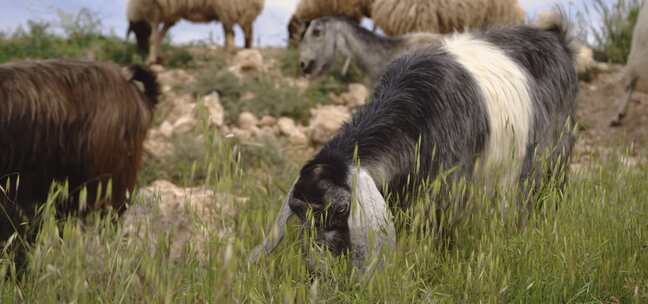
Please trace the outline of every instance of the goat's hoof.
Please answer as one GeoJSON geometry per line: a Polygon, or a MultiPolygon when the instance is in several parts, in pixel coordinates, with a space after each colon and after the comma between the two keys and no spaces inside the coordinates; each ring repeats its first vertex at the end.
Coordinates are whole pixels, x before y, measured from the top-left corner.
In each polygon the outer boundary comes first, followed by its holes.
{"type": "Polygon", "coordinates": [[[622,125],[622,119],[620,118],[616,118],[612,120],[609,125],[611,127],[618,127],[622,125]]]}

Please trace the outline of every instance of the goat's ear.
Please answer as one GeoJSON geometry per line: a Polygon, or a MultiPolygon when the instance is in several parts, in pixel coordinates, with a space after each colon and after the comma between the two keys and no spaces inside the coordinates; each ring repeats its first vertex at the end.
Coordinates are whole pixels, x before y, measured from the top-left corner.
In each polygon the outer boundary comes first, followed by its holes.
{"type": "Polygon", "coordinates": [[[256,263],[262,254],[263,255],[268,254],[272,252],[284,237],[286,228],[287,222],[294,214],[290,208],[289,203],[292,197],[296,181],[294,182],[280,210],[270,231],[261,244],[254,248],[248,259],[248,263],[256,263]]]}
{"type": "Polygon", "coordinates": [[[126,79],[126,81],[131,81],[134,77],[134,72],[131,68],[127,66],[128,67],[122,67],[121,70],[121,74],[124,79],[126,79]]]}
{"type": "Polygon", "coordinates": [[[300,40],[304,40],[303,39],[309,27],[312,22],[311,20],[299,20],[299,33],[300,40]]]}
{"type": "Polygon", "coordinates": [[[351,210],[348,220],[352,248],[353,262],[354,266],[366,270],[376,264],[376,261],[380,261],[380,254],[384,247],[390,248],[395,246],[395,230],[391,214],[385,200],[380,192],[371,176],[363,169],[353,169],[354,172],[351,178],[351,185],[353,194],[351,210]]]}
{"type": "Polygon", "coordinates": [[[146,93],[146,88],[145,84],[141,81],[135,79],[135,76],[136,72],[131,65],[127,67],[122,67],[121,70],[121,75],[129,82],[136,86],[139,91],[143,93],[146,93]]]}

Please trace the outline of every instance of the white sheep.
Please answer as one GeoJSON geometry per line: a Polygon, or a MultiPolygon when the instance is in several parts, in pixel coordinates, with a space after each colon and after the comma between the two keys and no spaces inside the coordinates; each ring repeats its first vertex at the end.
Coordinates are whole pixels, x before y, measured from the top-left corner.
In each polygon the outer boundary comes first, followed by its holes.
{"type": "Polygon", "coordinates": [[[636,25],[633,34],[631,49],[626,66],[623,73],[623,82],[626,90],[626,94],[624,98],[620,100],[618,109],[614,117],[611,121],[611,126],[620,126],[624,117],[625,117],[628,105],[634,91],[637,90],[648,92],[648,3],[643,5],[638,17],[636,25]]]}
{"type": "Polygon", "coordinates": [[[239,24],[245,35],[245,47],[249,49],[252,45],[253,33],[252,25],[263,9],[265,0],[128,0],[127,16],[129,21],[128,35],[132,31],[136,36],[138,47],[142,53],[149,52],[147,62],[151,64],[159,61],[159,51],[160,45],[166,33],[174,24],[183,19],[193,22],[199,22],[204,23],[214,21],[220,21],[223,26],[226,40],[225,47],[230,50],[234,45],[234,25],[239,24]]]}
{"type": "Polygon", "coordinates": [[[369,17],[371,9],[371,5],[374,0],[301,0],[298,4],[296,10],[290,20],[288,26],[288,32],[291,43],[300,40],[300,36],[306,29],[306,24],[315,19],[328,16],[342,16],[351,18],[359,22],[364,17],[369,17]]]}
{"type": "Polygon", "coordinates": [[[478,28],[495,24],[508,25],[523,24],[526,15],[517,0],[471,0],[459,1],[437,0],[373,0],[371,15],[375,23],[379,27],[388,35],[400,35],[412,32],[422,32],[445,33],[460,31],[470,28],[478,28]]]}

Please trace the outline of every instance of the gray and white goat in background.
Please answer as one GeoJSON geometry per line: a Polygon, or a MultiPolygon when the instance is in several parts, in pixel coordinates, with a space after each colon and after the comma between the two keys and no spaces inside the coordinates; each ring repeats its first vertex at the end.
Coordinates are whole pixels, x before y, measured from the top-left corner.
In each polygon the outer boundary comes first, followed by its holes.
{"type": "Polygon", "coordinates": [[[304,75],[313,76],[318,76],[328,71],[336,61],[336,56],[338,52],[347,58],[357,63],[362,70],[367,73],[374,82],[378,80],[386,66],[399,55],[414,47],[441,42],[442,36],[438,34],[428,33],[415,33],[394,37],[388,37],[377,34],[364,28],[352,19],[343,17],[323,17],[312,21],[306,30],[300,46],[300,65],[304,75]]]}
{"type": "Polygon", "coordinates": [[[528,214],[533,204],[532,194],[550,177],[565,174],[574,141],[573,131],[578,82],[573,62],[574,52],[562,17],[542,27],[521,26],[446,36],[440,44],[421,49],[398,58],[387,67],[369,103],[354,114],[353,119],[304,166],[281,208],[271,231],[260,245],[251,254],[250,261],[256,261],[260,255],[270,253],[284,236],[287,220],[296,214],[306,230],[309,226],[307,214],[313,214],[317,244],[336,255],[349,252],[356,267],[366,268],[379,251],[395,245],[395,233],[390,211],[410,207],[407,199],[419,183],[437,178],[443,169],[455,168],[448,181],[484,181],[484,187],[505,191],[518,191],[522,196],[517,205],[521,214],[528,214]],[[386,201],[386,188],[399,199],[386,201]]]}

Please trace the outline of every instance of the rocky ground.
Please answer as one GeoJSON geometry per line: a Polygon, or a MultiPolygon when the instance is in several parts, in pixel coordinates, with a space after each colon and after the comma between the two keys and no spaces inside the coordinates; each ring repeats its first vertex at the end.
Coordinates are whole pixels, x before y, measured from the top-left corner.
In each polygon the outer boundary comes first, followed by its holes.
{"type": "Polygon", "coordinates": [[[590,164],[604,157],[621,157],[626,165],[633,166],[646,161],[648,144],[648,95],[639,92],[635,92],[626,117],[622,126],[618,127],[610,127],[609,123],[614,116],[619,98],[624,95],[623,86],[619,79],[622,66],[609,66],[609,68],[595,76],[591,82],[581,82],[577,115],[578,121],[581,126],[576,148],[574,166],[580,166],[590,164]],[[619,155],[620,149],[623,153],[619,155]]]}
{"type": "MultiPolygon", "coordinates": [[[[331,104],[312,107],[307,123],[301,123],[290,117],[258,116],[245,110],[236,117],[229,117],[221,103],[221,97],[216,91],[199,97],[185,89],[199,78],[198,71],[171,69],[156,66],[163,94],[161,103],[156,114],[158,123],[150,132],[145,144],[147,161],[156,160],[163,162],[176,153],[173,138],[182,137],[193,137],[200,142],[202,135],[194,131],[206,121],[207,127],[216,131],[224,138],[233,138],[245,142],[261,143],[271,141],[278,141],[301,153],[300,159],[305,159],[330,138],[351,115],[354,110],[365,103],[369,96],[369,88],[363,83],[349,83],[346,93],[330,94],[331,104]]],[[[618,157],[626,166],[634,166],[646,161],[648,137],[648,95],[636,93],[624,124],[616,128],[609,127],[609,122],[613,115],[617,98],[623,94],[621,85],[618,80],[620,67],[603,65],[593,76],[591,81],[581,83],[581,91],[578,103],[579,134],[572,163],[573,171],[586,169],[601,159],[618,157]]],[[[157,180],[140,191],[144,203],[136,205],[128,211],[124,218],[127,231],[142,239],[154,239],[162,233],[172,234],[171,256],[180,256],[180,251],[186,243],[201,244],[207,237],[204,231],[213,231],[210,227],[218,222],[219,217],[236,215],[236,208],[231,207],[236,203],[244,203],[245,199],[222,193],[217,193],[205,187],[192,187],[184,188],[165,180],[157,180]]],[[[282,76],[278,67],[277,50],[242,50],[227,60],[227,70],[243,81],[248,77],[260,74],[270,74],[276,79],[302,89],[310,86],[307,80],[282,76]]],[[[241,95],[241,101],[250,97],[250,92],[241,95]]]]}

